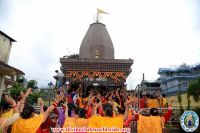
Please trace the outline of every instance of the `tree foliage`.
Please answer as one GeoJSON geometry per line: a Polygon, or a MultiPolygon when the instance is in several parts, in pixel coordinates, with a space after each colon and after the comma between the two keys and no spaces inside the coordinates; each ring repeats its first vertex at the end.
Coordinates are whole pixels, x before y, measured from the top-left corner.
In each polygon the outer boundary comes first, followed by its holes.
{"type": "MultiPolygon", "coordinates": [[[[21,91],[25,92],[26,90],[23,85],[24,84],[21,84],[24,79],[25,78],[21,77],[17,80],[19,80],[19,83],[18,81],[10,88],[9,88],[11,96],[16,100],[19,100],[20,98],[20,93],[21,91]]],[[[37,103],[37,99],[43,95],[45,95],[39,92],[35,92],[30,95],[29,96],[27,99],[27,101],[31,104],[37,103]]],[[[32,89],[36,89],[38,88],[37,85],[37,81],[33,80],[30,80],[27,86],[28,88],[31,87],[32,89]]]]}
{"type": "Polygon", "coordinates": [[[37,81],[33,80],[30,80],[27,86],[28,89],[30,87],[34,90],[38,88],[37,85],[37,81]]]}
{"type": "Polygon", "coordinates": [[[24,83],[25,79],[26,80],[24,76],[22,75],[23,76],[18,76],[16,80],[16,82],[20,83],[24,83]]]}
{"type": "Polygon", "coordinates": [[[48,98],[48,91],[47,93],[44,89],[40,89],[39,95],[43,100],[47,100],[48,98]]]}
{"type": "Polygon", "coordinates": [[[23,85],[19,83],[15,83],[11,88],[8,89],[10,89],[10,93],[13,98],[15,99],[19,99],[20,93],[22,90],[24,92],[26,90],[23,86],[23,85]]]}
{"type": "Polygon", "coordinates": [[[27,101],[28,103],[34,105],[32,104],[37,104],[38,98],[40,98],[40,96],[39,92],[34,92],[30,95],[29,96],[27,99],[27,101]]]}
{"type": "Polygon", "coordinates": [[[189,96],[193,96],[194,101],[197,102],[199,101],[200,97],[199,98],[200,88],[200,77],[199,79],[192,81],[189,83],[189,87],[187,92],[189,96]]]}

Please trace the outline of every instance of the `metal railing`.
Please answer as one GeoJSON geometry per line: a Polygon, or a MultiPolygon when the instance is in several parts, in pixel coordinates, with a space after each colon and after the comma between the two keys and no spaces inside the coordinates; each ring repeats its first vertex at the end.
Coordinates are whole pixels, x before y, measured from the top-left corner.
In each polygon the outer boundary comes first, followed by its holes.
{"type": "MultiPolygon", "coordinates": [[[[180,131],[180,108],[176,107],[171,109],[174,111],[172,111],[172,115],[170,119],[165,126],[164,131],[163,129],[163,133],[169,132],[171,133],[172,129],[175,133],[175,131],[180,131]]],[[[131,129],[131,133],[137,133],[137,122],[138,121],[134,120],[130,122],[129,126],[131,129]]],[[[167,112],[168,108],[158,108],[159,112],[159,115],[162,116],[167,112]]],[[[149,112],[150,108],[144,108],[145,112],[144,110],[141,114],[145,116],[149,116],[150,115],[149,112]]],[[[35,111],[39,112],[40,110],[40,106],[34,106],[35,111]]],[[[138,108],[134,108],[134,110],[139,110],[138,108]]],[[[63,107],[59,107],[57,108],[61,108],[63,107]]]]}
{"type": "MultiPolygon", "coordinates": [[[[163,133],[167,133],[169,132],[171,133],[173,130],[173,132],[178,131],[180,131],[180,108],[173,108],[172,115],[169,120],[165,126],[164,130],[163,128],[163,133]]],[[[137,122],[138,121],[135,120],[131,121],[129,126],[131,129],[131,133],[137,133],[137,122]]],[[[159,112],[159,115],[162,116],[166,113],[168,109],[166,108],[158,108],[159,112]]],[[[150,115],[149,112],[150,108],[145,108],[145,111],[141,113],[141,114],[145,116],[149,116],[150,115]]]]}

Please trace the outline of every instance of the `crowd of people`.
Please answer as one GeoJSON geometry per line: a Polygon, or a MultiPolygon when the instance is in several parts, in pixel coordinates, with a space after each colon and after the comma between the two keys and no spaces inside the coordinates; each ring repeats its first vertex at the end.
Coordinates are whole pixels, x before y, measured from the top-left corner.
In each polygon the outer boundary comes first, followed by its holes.
{"type": "MultiPolygon", "coordinates": [[[[100,93],[93,90],[89,91],[87,95],[83,95],[81,87],[77,89],[70,89],[66,92],[64,89],[60,89],[57,96],[51,106],[45,106],[43,100],[39,99],[40,110],[37,114],[33,106],[26,102],[26,98],[30,95],[32,91],[30,87],[24,95],[23,91],[20,96],[22,98],[16,102],[12,97],[3,94],[0,107],[0,133],[5,133],[9,132],[14,133],[47,133],[51,132],[51,128],[65,128],[69,127],[73,128],[78,127],[83,127],[98,128],[105,127],[110,128],[114,127],[119,128],[126,128],[130,127],[131,121],[138,121],[138,133],[161,133],[165,125],[171,116],[172,112],[171,104],[173,100],[168,105],[168,110],[162,115],[160,115],[158,108],[166,108],[167,106],[165,95],[161,96],[158,92],[159,95],[155,95],[155,97],[151,95],[143,96],[141,95],[139,99],[136,95],[132,95],[128,94],[125,90],[121,89],[117,89],[111,92],[106,93],[106,95],[101,95],[100,93]],[[141,112],[149,112],[150,116],[145,116],[141,115],[141,112]],[[139,109],[134,108],[139,106],[139,109]]],[[[79,133],[83,133],[83,131],[79,131],[79,133]]]]}

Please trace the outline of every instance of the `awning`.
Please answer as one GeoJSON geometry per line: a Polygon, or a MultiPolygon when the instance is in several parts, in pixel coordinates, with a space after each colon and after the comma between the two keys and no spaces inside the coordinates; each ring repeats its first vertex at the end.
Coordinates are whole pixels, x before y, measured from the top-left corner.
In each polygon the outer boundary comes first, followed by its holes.
{"type": "Polygon", "coordinates": [[[25,75],[25,73],[24,72],[13,67],[0,61],[0,74],[7,75],[25,75]]]}

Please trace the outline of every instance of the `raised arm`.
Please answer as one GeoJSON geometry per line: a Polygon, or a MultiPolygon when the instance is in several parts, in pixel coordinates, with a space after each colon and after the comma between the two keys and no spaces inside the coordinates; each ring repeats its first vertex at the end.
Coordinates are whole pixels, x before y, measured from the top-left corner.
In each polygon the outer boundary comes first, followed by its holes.
{"type": "Polygon", "coordinates": [[[129,105],[127,103],[126,106],[124,116],[124,121],[127,119],[129,110],[129,105]]]}
{"type": "Polygon", "coordinates": [[[14,112],[15,113],[19,113],[19,109],[18,105],[17,105],[15,100],[11,97],[7,95],[5,95],[5,98],[6,102],[10,104],[10,106],[11,104],[14,112]]]}
{"type": "Polygon", "coordinates": [[[66,100],[65,104],[62,105],[65,107],[65,116],[67,119],[68,115],[68,102],[66,100]]]}
{"type": "Polygon", "coordinates": [[[170,104],[169,104],[167,113],[164,115],[165,123],[166,124],[169,120],[172,114],[172,105],[175,99],[174,98],[173,96],[170,100],[170,104]]]}
{"type": "Polygon", "coordinates": [[[22,92],[20,93],[22,94],[20,94],[22,98],[20,102],[21,103],[19,107],[20,114],[22,111],[23,113],[24,106],[26,99],[32,92],[32,88],[28,88],[25,94],[22,92]]]}
{"type": "Polygon", "coordinates": [[[50,113],[50,112],[54,110],[54,108],[56,108],[58,104],[64,97],[64,93],[62,91],[58,97],[57,95],[55,102],[49,107],[48,108],[44,113],[43,123],[44,122],[45,122],[50,113]]]}
{"type": "Polygon", "coordinates": [[[39,101],[40,109],[40,113],[44,113],[44,108],[43,110],[44,106],[44,102],[41,98],[39,101]]]}
{"type": "Polygon", "coordinates": [[[20,116],[19,109],[19,105],[16,104],[15,100],[11,97],[7,95],[5,95],[5,98],[6,102],[10,104],[10,106],[11,104],[14,112],[14,114],[10,117],[8,118],[4,126],[6,127],[13,124],[20,116]]]}

